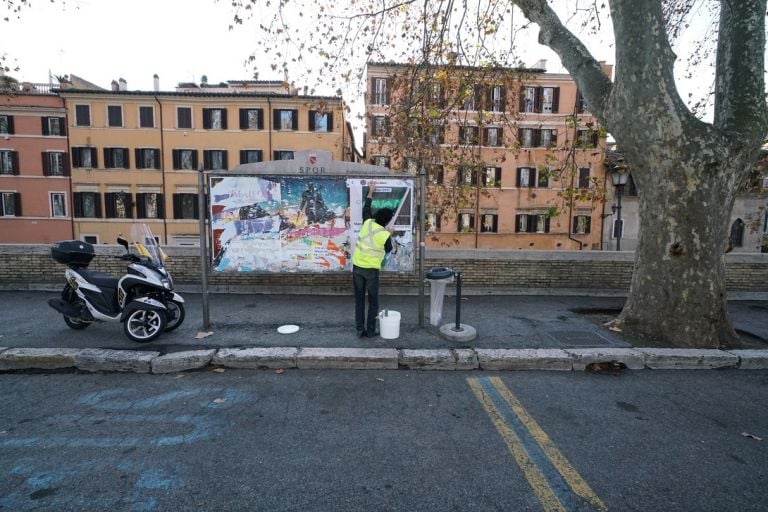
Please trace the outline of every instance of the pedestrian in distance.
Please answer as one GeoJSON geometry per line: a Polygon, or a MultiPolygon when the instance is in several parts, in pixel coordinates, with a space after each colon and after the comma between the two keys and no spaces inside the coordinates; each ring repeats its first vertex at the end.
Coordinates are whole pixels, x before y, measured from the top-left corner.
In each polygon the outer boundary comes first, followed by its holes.
{"type": "Polygon", "coordinates": [[[372,216],[372,197],[376,187],[376,181],[369,181],[368,190],[363,208],[363,224],[358,234],[357,241],[352,257],[353,269],[353,283],[355,298],[355,320],[358,337],[371,337],[375,335],[376,319],[378,314],[379,304],[378,294],[379,290],[379,274],[386,254],[392,252],[392,243],[391,236],[394,230],[387,227],[393,217],[393,211],[389,208],[380,208],[372,216]],[[368,308],[366,316],[365,304],[366,292],[368,299],[368,308]]]}

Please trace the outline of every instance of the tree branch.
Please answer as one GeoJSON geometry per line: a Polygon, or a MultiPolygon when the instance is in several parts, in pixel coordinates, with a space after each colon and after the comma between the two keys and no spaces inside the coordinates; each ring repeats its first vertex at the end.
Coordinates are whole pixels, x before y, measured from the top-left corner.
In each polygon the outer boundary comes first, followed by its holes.
{"type": "Polygon", "coordinates": [[[577,84],[582,94],[590,105],[590,110],[605,124],[607,113],[608,98],[612,88],[610,78],[605,75],[600,65],[582,42],[563,25],[546,0],[513,0],[527,18],[540,27],[539,41],[557,53],[563,64],[573,77],[577,84]]]}
{"type": "Polygon", "coordinates": [[[721,1],[720,21],[716,69],[714,126],[725,132],[734,132],[760,143],[768,130],[768,110],[765,97],[764,60],[765,42],[765,22],[766,0],[721,1]]]}

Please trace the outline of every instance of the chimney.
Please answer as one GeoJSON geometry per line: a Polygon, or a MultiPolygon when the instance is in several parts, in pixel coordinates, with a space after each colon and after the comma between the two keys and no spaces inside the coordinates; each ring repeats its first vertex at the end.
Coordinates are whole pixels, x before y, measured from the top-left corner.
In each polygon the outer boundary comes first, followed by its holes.
{"type": "Polygon", "coordinates": [[[119,83],[119,90],[122,91],[127,91],[127,83],[125,79],[121,78],[120,77],[118,81],[119,83]]]}
{"type": "Polygon", "coordinates": [[[533,65],[533,69],[540,69],[546,71],[546,67],[547,59],[540,59],[533,65]]]}
{"type": "Polygon", "coordinates": [[[112,79],[111,86],[111,90],[113,91],[117,91],[119,90],[119,86],[117,81],[113,80],[112,79]]]}
{"type": "Polygon", "coordinates": [[[160,90],[160,86],[159,77],[157,74],[154,74],[153,77],[154,91],[157,92],[160,90]]]}

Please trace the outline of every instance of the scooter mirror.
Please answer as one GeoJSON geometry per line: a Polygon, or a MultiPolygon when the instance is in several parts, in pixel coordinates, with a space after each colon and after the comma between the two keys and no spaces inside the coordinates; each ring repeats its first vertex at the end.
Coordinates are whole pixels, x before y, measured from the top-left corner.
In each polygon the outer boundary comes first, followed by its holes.
{"type": "Polygon", "coordinates": [[[128,251],[129,245],[129,244],[127,240],[121,236],[118,236],[117,241],[118,244],[124,246],[128,251]]]}

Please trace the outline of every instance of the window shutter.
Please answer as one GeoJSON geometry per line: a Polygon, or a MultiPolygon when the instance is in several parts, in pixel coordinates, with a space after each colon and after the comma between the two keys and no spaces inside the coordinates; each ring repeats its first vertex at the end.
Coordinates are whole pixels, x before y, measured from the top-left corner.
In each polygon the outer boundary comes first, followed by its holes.
{"type": "MultiPolygon", "coordinates": [[[[195,197],[196,200],[194,201],[193,208],[193,213],[194,219],[198,219],[200,218],[199,205],[199,198],[195,197]]],[[[196,196],[199,194],[193,194],[196,196]]]]}
{"type": "Polygon", "coordinates": [[[522,168],[518,168],[516,171],[516,185],[519,189],[521,186],[522,182],[521,178],[522,174],[522,168]]]}
{"type": "Polygon", "coordinates": [[[12,151],[11,153],[10,151],[13,174],[14,175],[19,175],[20,173],[19,156],[17,151],[12,151]]]}
{"type": "Polygon", "coordinates": [[[522,215],[520,214],[516,214],[515,217],[515,233],[521,232],[520,231],[520,226],[522,218],[522,215]]]}
{"type": "Polygon", "coordinates": [[[130,153],[128,149],[129,148],[123,148],[119,149],[123,154],[124,168],[129,170],[130,166],[130,153]]]}
{"type": "Polygon", "coordinates": [[[203,128],[206,129],[210,129],[211,127],[211,110],[209,109],[204,108],[202,112],[203,118],[203,128]]]}
{"type": "Polygon", "coordinates": [[[60,136],[66,136],[67,134],[66,118],[64,117],[60,117],[59,120],[59,124],[60,136]]]}
{"type": "Polygon", "coordinates": [[[155,164],[155,168],[158,169],[162,169],[162,167],[160,159],[161,155],[160,154],[160,149],[153,149],[154,158],[155,164]]]}
{"type": "Polygon", "coordinates": [[[597,131],[592,131],[591,134],[591,140],[592,146],[593,148],[597,148],[599,143],[599,135],[597,131]]]}
{"type": "Polygon", "coordinates": [[[537,87],[535,88],[534,103],[534,112],[539,113],[541,112],[542,108],[542,104],[543,88],[541,87],[537,87]]]}
{"type": "Polygon", "coordinates": [[[222,158],[222,162],[223,170],[228,170],[228,150],[224,150],[223,153],[222,158]]]}
{"type": "Polygon", "coordinates": [[[245,150],[240,150],[239,153],[239,160],[240,164],[244,164],[247,163],[247,151],[245,150]]]}
{"type": "Polygon", "coordinates": [[[49,135],[49,125],[48,118],[46,117],[41,117],[42,131],[42,135],[49,135]]]}
{"type": "Polygon", "coordinates": [[[310,110],[309,113],[309,119],[308,117],[309,125],[309,131],[315,131],[315,117],[317,113],[318,112],[314,110],[310,110]]]}
{"type": "Polygon", "coordinates": [[[193,169],[196,170],[198,169],[198,150],[194,149],[196,150],[192,150],[192,159],[193,169]]]}
{"type": "Polygon", "coordinates": [[[175,149],[172,152],[173,169],[180,169],[181,162],[180,161],[180,151],[175,149]]]}
{"type": "Polygon", "coordinates": [[[541,129],[534,129],[533,131],[532,142],[532,146],[535,147],[539,147],[541,144],[541,129]]]}
{"type": "Polygon", "coordinates": [[[73,167],[74,167],[78,168],[82,166],[82,162],[81,155],[82,149],[80,148],[73,148],[73,151],[71,155],[72,163],[73,167]]]}
{"type": "Polygon", "coordinates": [[[15,216],[22,216],[22,212],[21,193],[16,192],[18,193],[14,193],[14,198],[15,216]]]}
{"type": "Polygon", "coordinates": [[[277,109],[273,111],[273,129],[277,131],[280,127],[280,114],[281,110],[277,109]]]}
{"type": "Polygon", "coordinates": [[[115,193],[108,193],[110,192],[104,194],[105,200],[105,209],[107,218],[115,218],[115,193]]]}
{"type": "Polygon", "coordinates": [[[88,151],[90,151],[92,159],[92,167],[94,168],[98,168],[98,157],[97,150],[94,146],[94,148],[87,148],[88,151]]]}
{"type": "Polygon", "coordinates": [[[535,233],[537,230],[538,220],[538,216],[536,215],[530,215],[530,213],[527,217],[527,232],[535,233]]]}
{"type": "Polygon", "coordinates": [[[8,134],[13,134],[15,133],[14,124],[14,116],[7,116],[8,122],[8,134]]]}
{"type": "Polygon", "coordinates": [[[263,129],[264,127],[264,114],[263,109],[258,109],[258,129],[263,129]]]}
{"type": "Polygon", "coordinates": [[[574,216],[573,218],[572,229],[572,233],[577,233],[578,223],[579,216],[574,216]]]}
{"type": "Polygon", "coordinates": [[[205,170],[210,170],[211,166],[210,150],[204,150],[203,153],[203,166],[205,170]]]}
{"type": "Polygon", "coordinates": [[[239,112],[239,126],[241,130],[247,129],[249,127],[248,124],[248,109],[240,109],[239,112]]]}
{"type": "Polygon", "coordinates": [[[64,176],[70,176],[71,174],[71,169],[68,156],[66,153],[62,153],[62,164],[64,176]]]}
{"type": "Polygon", "coordinates": [[[144,169],[144,162],[142,156],[142,150],[139,148],[135,148],[135,152],[134,150],[135,155],[136,169],[144,169]]]}
{"type": "Polygon", "coordinates": [[[545,230],[544,228],[545,233],[549,233],[550,229],[550,217],[548,216],[546,217],[545,218],[545,230]]]}
{"type": "Polygon", "coordinates": [[[142,193],[138,193],[136,200],[137,207],[136,218],[141,219],[146,218],[146,194],[142,193]]]}
{"type": "Polygon", "coordinates": [[[522,87],[519,90],[519,99],[518,103],[519,108],[519,112],[524,112],[525,110],[525,89],[526,88],[522,87]]]}
{"type": "Polygon", "coordinates": [[[552,113],[558,113],[559,109],[559,87],[555,87],[554,89],[553,87],[553,96],[552,113]]]}
{"type": "Polygon", "coordinates": [[[73,192],[73,211],[74,217],[83,217],[82,198],[83,193],[79,192],[73,192]]]}
{"type": "Polygon", "coordinates": [[[585,216],[585,233],[587,234],[591,232],[591,216],[585,216]]]}
{"type": "Polygon", "coordinates": [[[272,160],[279,160],[279,151],[275,150],[273,152],[272,160]]]}
{"type": "Polygon", "coordinates": [[[523,134],[523,130],[522,128],[518,128],[518,142],[520,147],[524,147],[523,145],[524,139],[523,134]]]}
{"type": "Polygon", "coordinates": [[[334,113],[331,112],[327,113],[327,131],[329,132],[333,132],[334,130],[333,118],[333,114],[334,113]]]}
{"type": "Polygon", "coordinates": [[[227,118],[228,110],[226,109],[221,109],[221,126],[224,131],[228,128],[227,118]]]}
{"type": "Polygon", "coordinates": [[[182,219],[181,213],[182,209],[182,194],[174,193],[172,197],[173,215],[173,219],[182,219]]]}
{"type": "Polygon", "coordinates": [[[157,194],[157,218],[163,218],[163,220],[166,216],[165,211],[164,198],[164,194],[157,194]]]}
{"type": "Polygon", "coordinates": [[[131,193],[122,193],[126,207],[127,218],[134,218],[133,211],[134,205],[133,198],[131,193]]]}
{"type": "Polygon", "coordinates": [[[292,128],[294,131],[298,130],[298,110],[292,110],[292,128]]]}
{"type": "Polygon", "coordinates": [[[500,91],[500,108],[501,112],[505,112],[506,110],[506,89],[502,84],[500,91]]]}
{"type": "Polygon", "coordinates": [[[112,153],[113,149],[109,148],[104,148],[103,152],[104,154],[104,162],[105,168],[112,168],[113,166],[113,162],[112,153]]]}
{"type": "Polygon", "coordinates": [[[49,153],[47,152],[42,152],[42,163],[43,175],[46,176],[50,176],[50,160],[49,153]]]}
{"type": "Polygon", "coordinates": [[[369,81],[369,99],[368,103],[370,104],[374,104],[375,98],[375,87],[376,79],[372,77],[369,81]]]}
{"type": "Polygon", "coordinates": [[[99,218],[103,218],[102,212],[101,195],[98,193],[92,193],[94,197],[95,211],[96,217],[99,218]]]}

